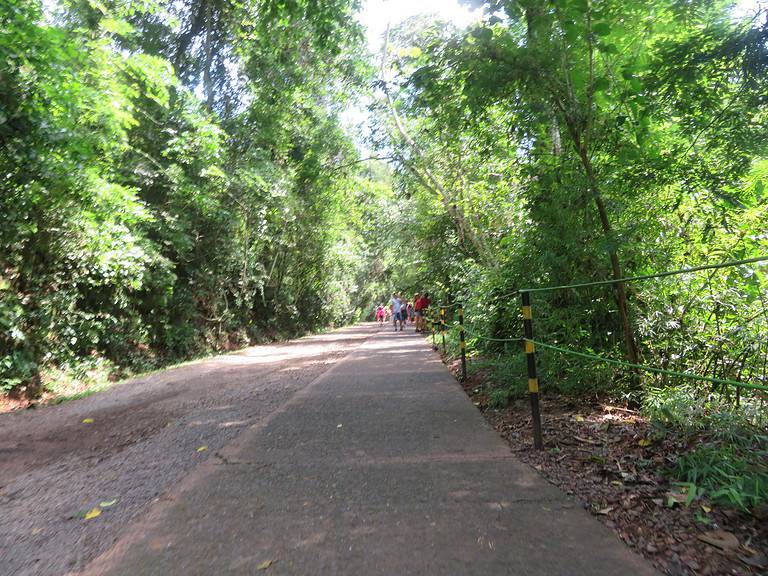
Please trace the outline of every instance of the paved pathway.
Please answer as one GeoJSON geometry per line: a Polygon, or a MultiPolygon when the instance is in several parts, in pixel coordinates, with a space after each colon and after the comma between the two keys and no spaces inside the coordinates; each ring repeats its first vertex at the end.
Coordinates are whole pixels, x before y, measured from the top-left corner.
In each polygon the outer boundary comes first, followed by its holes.
{"type": "Polygon", "coordinates": [[[131,575],[307,574],[392,575],[417,574],[462,575],[656,575],[650,566],[562,493],[512,456],[506,445],[488,425],[426,343],[413,334],[381,331],[255,426],[215,454],[118,540],[114,547],[87,567],[86,574],[131,575]]]}
{"type": "Polygon", "coordinates": [[[363,324],[285,342],[251,347],[232,354],[207,358],[129,380],[81,400],[0,414],[0,576],[58,576],[79,571],[114,545],[115,540],[154,507],[155,503],[215,453],[252,428],[365,341],[378,329],[373,324],[363,324]],[[96,518],[85,521],[84,514],[105,501],[115,501],[96,518]]]}

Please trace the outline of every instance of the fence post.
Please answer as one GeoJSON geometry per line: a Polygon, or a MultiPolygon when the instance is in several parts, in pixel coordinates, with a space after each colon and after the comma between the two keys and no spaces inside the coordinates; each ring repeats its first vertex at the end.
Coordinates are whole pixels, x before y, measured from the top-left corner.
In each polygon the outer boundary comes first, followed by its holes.
{"type": "Polygon", "coordinates": [[[460,302],[458,309],[458,313],[460,329],[460,342],[461,364],[461,381],[465,383],[467,376],[466,347],[465,341],[464,320],[464,311],[463,306],[460,302]]]}
{"type": "Polygon", "coordinates": [[[528,372],[528,387],[531,405],[534,444],[535,450],[541,450],[543,447],[540,412],[539,399],[539,387],[536,369],[535,348],[533,341],[532,318],[532,314],[530,302],[530,292],[521,291],[522,305],[522,311],[524,322],[524,338],[528,372]]]}
{"type": "Polygon", "coordinates": [[[431,327],[432,339],[432,347],[435,352],[438,348],[436,342],[436,316],[434,310],[430,310],[430,319],[429,319],[431,327]]]}
{"type": "Polygon", "coordinates": [[[445,309],[442,305],[440,308],[440,328],[442,340],[442,345],[443,353],[445,356],[446,352],[445,331],[446,324],[445,323],[445,317],[446,313],[445,309]]]}

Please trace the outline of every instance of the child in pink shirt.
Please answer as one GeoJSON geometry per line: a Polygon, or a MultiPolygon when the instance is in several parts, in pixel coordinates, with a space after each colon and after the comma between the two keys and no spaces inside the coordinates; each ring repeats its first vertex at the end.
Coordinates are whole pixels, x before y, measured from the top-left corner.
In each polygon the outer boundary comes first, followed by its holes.
{"type": "Polygon", "coordinates": [[[380,324],[383,324],[385,320],[386,313],[383,304],[380,304],[377,309],[376,311],[375,318],[377,322],[378,320],[380,324]]]}

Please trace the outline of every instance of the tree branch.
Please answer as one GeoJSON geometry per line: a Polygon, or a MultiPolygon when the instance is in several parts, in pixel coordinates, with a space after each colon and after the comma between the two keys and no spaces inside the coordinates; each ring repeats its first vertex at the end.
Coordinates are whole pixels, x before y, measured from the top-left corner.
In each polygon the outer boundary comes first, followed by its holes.
{"type": "Polygon", "coordinates": [[[417,175],[424,186],[437,195],[446,210],[453,220],[463,240],[465,234],[481,259],[487,262],[493,262],[493,260],[487,257],[487,252],[484,244],[475,233],[455,204],[451,202],[448,192],[439,180],[427,166],[426,155],[408,133],[395,106],[386,82],[386,65],[389,42],[389,27],[386,28],[380,71],[381,85],[384,92],[388,108],[393,119],[398,132],[407,145],[421,161],[420,174],[414,166],[405,165],[417,175]]]}

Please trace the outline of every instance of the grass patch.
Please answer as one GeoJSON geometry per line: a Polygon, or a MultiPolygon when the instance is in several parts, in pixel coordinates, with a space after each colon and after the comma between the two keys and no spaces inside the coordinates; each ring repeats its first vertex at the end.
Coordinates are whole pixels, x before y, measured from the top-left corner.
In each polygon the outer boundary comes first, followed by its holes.
{"type": "Polygon", "coordinates": [[[671,479],[692,484],[702,494],[721,505],[747,510],[768,502],[768,417],[759,398],[755,395],[744,397],[738,406],[721,396],[713,394],[700,385],[684,385],[679,387],[650,390],[645,401],[644,411],[649,417],[657,435],[677,434],[683,436],[692,447],[687,453],[681,454],[667,472],[671,479]]]}
{"type": "Polygon", "coordinates": [[[90,358],[72,366],[48,367],[41,373],[44,387],[44,397],[47,402],[57,404],[69,400],[83,398],[97,392],[108,388],[119,380],[120,369],[111,362],[103,358],[90,358]]]}
{"type": "Polygon", "coordinates": [[[482,373],[482,392],[487,395],[487,407],[493,409],[499,409],[507,407],[511,401],[527,396],[527,382],[525,360],[522,355],[499,355],[498,357],[490,358],[474,357],[468,364],[468,375],[471,379],[474,374],[482,373]]]}
{"type": "Polygon", "coordinates": [[[757,445],[747,449],[728,444],[706,444],[678,457],[677,461],[669,471],[672,478],[695,485],[698,493],[705,495],[718,504],[743,510],[750,510],[768,501],[768,467],[766,463],[768,455],[765,445],[761,448],[757,445]]]}
{"type": "Polygon", "coordinates": [[[106,390],[116,385],[121,385],[131,380],[143,378],[171,369],[182,367],[203,360],[229,353],[223,352],[212,354],[202,354],[196,357],[178,361],[161,362],[153,366],[146,364],[142,367],[126,368],[116,365],[107,359],[99,357],[86,359],[73,366],[47,367],[42,372],[44,391],[42,398],[42,403],[55,405],[74,400],[82,399],[106,390]]]}

